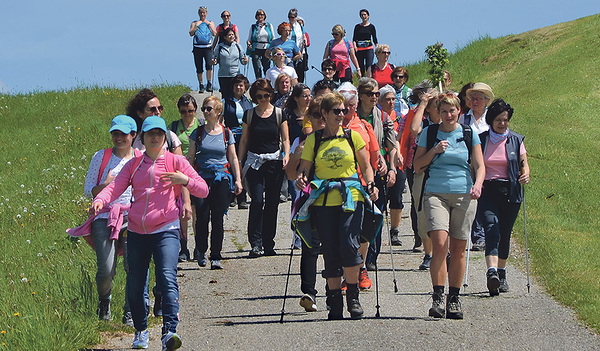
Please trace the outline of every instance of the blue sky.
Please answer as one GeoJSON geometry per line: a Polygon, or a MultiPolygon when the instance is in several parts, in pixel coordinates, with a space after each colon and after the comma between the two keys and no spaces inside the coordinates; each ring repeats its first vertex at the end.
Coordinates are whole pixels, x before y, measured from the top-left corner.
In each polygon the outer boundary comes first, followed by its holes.
{"type": "MultiPolygon", "coordinates": [[[[187,32],[192,20],[196,19],[198,5],[208,6],[210,20],[220,24],[220,12],[226,9],[232,13],[232,22],[239,26],[244,41],[257,8],[263,8],[267,14],[267,20],[276,26],[286,19],[291,2],[232,1],[207,3],[185,0],[172,1],[140,0],[106,0],[102,1],[76,0],[34,1],[0,1],[0,92],[13,94],[44,90],[57,90],[90,85],[125,87],[139,87],[163,83],[182,83],[197,89],[197,84],[191,51],[191,39],[187,32]]],[[[584,0],[562,1],[521,0],[491,1],[382,1],[372,2],[347,0],[345,1],[312,1],[298,2],[299,15],[305,18],[306,30],[311,38],[309,63],[318,67],[334,24],[340,23],[346,30],[350,39],[354,25],[360,21],[358,10],[365,7],[371,12],[371,22],[376,26],[380,43],[390,44],[392,54],[390,62],[400,65],[423,59],[425,46],[441,41],[451,52],[484,35],[495,37],[518,33],[598,13],[597,1],[584,0]]],[[[310,85],[321,77],[314,71],[309,71],[307,81],[310,85]]]]}

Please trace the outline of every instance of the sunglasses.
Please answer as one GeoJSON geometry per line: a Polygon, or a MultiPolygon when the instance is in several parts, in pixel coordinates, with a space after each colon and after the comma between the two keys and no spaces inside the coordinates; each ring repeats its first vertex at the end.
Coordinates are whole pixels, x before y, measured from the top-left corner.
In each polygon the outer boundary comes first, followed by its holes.
{"type": "Polygon", "coordinates": [[[232,16],[228,15],[223,15],[222,18],[229,18],[232,16]]]}
{"type": "Polygon", "coordinates": [[[364,94],[370,97],[378,97],[380,96],[380,92],[378,91],[376,92],[365,92],[364,94]]]}
{"type": "Polygon", "coordinates": [[[341,108],[334,108],[330,110],[336,115],[340,115],[341,114],[346,115],[348,113],[349,109],[347,108],[339,109],[341,108]]]}
{"type": "Polygon", "coordinates": [[[454,93],[442,93],[437,96],[437,100],[444,100],[442,99],[447,98],[452,99],[457,98],[455,94],[454,96],[454,93]]]}
{"type": "Polygon", "coordinates": [[[381,54],[388,55],[389,55],[392,53],[388,51],[384,51],[382,52],[381,53],[381,54]]]}
{"type": "Polygon", "coordinates": [[[213,109],[213,107],[209,106],[202,106],[201,109],[202,112],[211,112],[213,109]]]}
{"type": "Polygon", "coordinates": [[[286,56],[286,54],[281,52],[278,52],[273,55],[277,56],[286,56]]]}
{"type": "Polygon", "coordinates": [[[179,110],[180,114],[191,113],[195,112],[195,109],[187,109],[189,110],[181,109],[183,110],[179,110]]]}
{"type": "Polygon", "coordinates": [[[402,79],[406,77],[403,75],[395,74],[397,75],[393,75],[393,78],[398,78],[402,79]]]}
{"type": "Polygon", "coordinates": [[[337,36],[341,34],[339,33],[330,33],[334,36],[337,36]]]}
{"type": "Polygon", "coordinates": [[[159,107],[154,106],[150,107],[149,110],[151,112],[157,114],[155,113],[162,112],[164,108],[162,105],[157,106],[159,107]]]}
{"type": "Polygon", "coordinates": [[[268,99],[270,98],[271,94],[267,93],[263,94],[257,94],[256,97],[257,100],[268,99]]]}

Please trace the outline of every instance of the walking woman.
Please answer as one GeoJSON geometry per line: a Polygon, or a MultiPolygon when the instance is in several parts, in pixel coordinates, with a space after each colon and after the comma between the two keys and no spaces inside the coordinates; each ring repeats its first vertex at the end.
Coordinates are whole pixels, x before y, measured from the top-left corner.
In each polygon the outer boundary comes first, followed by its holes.
{"type": "Polygon", "coordinates": [[[294,40],[291,39],[292,29],[290,23],[283,22],[277,27],[277,32],[281,37],[272,40],[265,54],[266,57],[271,58],[272,53],[275,48],[279,47],[284,50],[287,58],[286,62],[284,63],[293,68],[293,62],[294,62],[302,58],[302,55],[299,48],[294,40]]]}
{"type": "Polygon", "coordinates": [[[179,308],[179,296],[177,280],[177,263],[179,248],[180,209],[177,204],[178,195],[184,185],[195,197],[207,197],[208,188],[205,182],[190,165],[184,157],[164,150],[167,129],[165,121],[157,116],[151,116],[145,119],[141,129],[143,142],[146,148],[143,155],[132,160],[125,165],[117,177],[96,196],[90,208],[90,213],[96,215],[106,206],[119,197],[131,185],[134,200],[128,215],[128,257],[130,272],[127,285],[134,325],[136,330],[132,348],[147,348],[149,338],[147,318],[148,309],[143,298],[146,279],[150,261],[153,256],[156,269],[157,286],[161,289],[163,318],[162,339],[163,349],[174,350],[181,346],[181,338],[176,334],[179,308]]]}
{"type": "Polygon", "coordinates": [[[215,49],[213,63],[214,65],[219,64],[218,78],[219,80],[220,89],[223,98],[227,98],[233,96],[233,86],[232,81],[235,76],[240,73],[240,62],[245,66],[248,62],[248,58],[245,54],[242,48],[235,40],[235,33],[232,28],[228,28],[223,31],[223,40],[215,49]]]}
{"type": "Polygon", "coordinates": [[[359,14],[362,22],[358,24],[354,27],[353,38],[352,40],[357,51],[356,54],[360,67],[361,74],[365,76],[366,69],[373,64],[374,49],[378,44],[375,26],[369,22],[370,15],[368,9],[360,9],[359,14]]]}
{"type": "Polygon", "coordinates": [[[476,209],[476,200],[480,196],[485,173],[479,137],[470,128],[466,130],[457,122],[460,106],[458,98],[451,91],[438,96],[436,106],[442,121],[440,125],[433,124],[424,129],[419,138],[418,145],[414,160],[415,172],[420,173],[427,169],[428,174],[423,181],[426,182],[423,198],[423,206],[428,225],[427,232],[432,241],[433,249],[430,271],[433,287],[433,303],[428,315],[437,318],[462,319],[463,314],[459,298],[459,293],[465,273],[465,251],[476,209]],[[444,289],[448,277],[449,291],[446,305],[444,306],[444,289]],[[451,254],[450,265],[447,272],[446,257],[449,249],[451,254]],[[475,172],[475,182],[471,177],[471,167],[475,172]]]}
{"type": "Polygon", "coordinates": [[[197,218],[195,227],[196,235],[196,248],[199,252],[198,263],[200,267],[205,267],[207,263],[206,253],[208,249],[209,221],[212,229],[211,234],[210,257],[211,269],[223,269],[221,251],[224,237],[223,218],[229,206],[232,191],[237,195],[241,192],[242,188],[239,164],[235,150],[235,140],[232,132],[219,122],[223,111],[223,104],[216,96],[206,97],[201,108],[205,119],[205,124],[194,131],[190,137],[190,147],[187,155],[188,161],[194,165],[200,175],[206,182],[209,188],[209,194],[207,198],[195,199],[196,216],[197,218]],[[228,166],[231,166],[232,174],[228,171],[228,166]]]}
{"type": "Polygon", "coordinates": [[[290,87],[296,85],[298,81],[296,72],[293,67],[289,66],[285,64],[286,58],[285,52],[282,48],[278,47],[273,49],[271,59],[275,64],[265,72],[265,78],[270,81],[274,89],[279,90],[279,86],[277,85],[276,81],[280,75],[285,73],[287,75],[291,78],[290,83],[290,87]]]}
{"type": "Polygon", "coordinates": [[[251,85],[250,96],[257,106],[247,111],[243,118],[243,122],[241,144],[239,148],[239,163],[244,164],[243,171],[251,199],[248,222],[248,239],[251,246],[250,257],[269,256],[277,255],[274,249],[277,224],[277,217],[279,202],[279,195],[284,176],[284,170],[289,159],[290,144],[288,137],[288,123],[284,118],[281,109],[272,105],[270,99],[273,94],[273,89],[266,79],[260,78],[251,85]]]}
{"type": "Polygon", "coordinates": [[[203,61],[207,72],[207,78],[206,91],[213,92],[212,81],[213,72],[212,63],[213,42],[214,38],[217,34],[214,23],[207,20],[207,7],[201,6],[198,11],[199,20],[191,23],[189,34],[193,39],[193,53],[199,86],[199,93],[203,93],[205,91],[205,87],[203,83],[203,72],[204,74],[203,61]]]}
{"type": "Polygon", "coordinates": [[[330,308],[328,319],[333,320],[343,319],[343,302],[341,288],[341,277],[345,274],[347,283],[347,309],[353,319],[361,318],[364,313],[359,301],[358,278],[359,270],[363,263],[363,258],[359,251],[359,241],[366,198],[377,199],[378,192],[374,185],[374,176],[369,163],[369,157],[365,147],[365,143],[357,132],[341,128],[347,110],[344,97],[338,93],[329,93],[323,97],[321,104],[321,114],[325,119],[325,128],[308,136],[302,153],[300,166],[297,174],[296,187],[301,191],[310,181],[312,189],[310,199],[314,200],[310,212],[310,220],[316,229],[322,244],[325,267],[323,274],[327,281],[329,291],[327,295],[330,308]],[[357,160],[367,185],[366,192],[358,178],[356,165],[357,160]]]}
{"type": "Polygon", "coordinates": [[[357,75],[360,79],[363,74],[359,69],[359,65],[355,53],[355,48],[351,42],[345,37],[345,32],[343,28],[340,24],[336,24],[332,29],[332,35],[334,38],[327,43],[324,51],[323,60],[330,59],[336,64],[336,73],[334,76],[334,81],[343,82],[347,81],[352,82],[353,77],[350,62],[354,65],[357,70],[357,75]]]}
{"type": "Polygon", "coordinates": [[[239,32],[238,27],[230,21],[231,17],[230,12],[225,10],[221,13],[221,17],[224,23],[219,24],[216,28],[217,35],[217,39],[213,43],[213,51],[217,45],[223,42],[226,34],[224,30],[231,28],[234,32],[234,41],[240,44],[239,32]]]}
{"type": "Polygon", "coordinates": [[[523,190],[522,185],[529,183],[529,168],[526,151],[523,142],[524,137],[514,132],[509,129],[509,122],[514,112],[512,107],[502,99],[497,99],[489,106],[486,116],[486,120],[491,129],[480,135],[486,172],[482,194],[478,202],[478,218],[485,231],[485,254],[487,269],[487,286],[491,296],[497,295],[501,292],[509,292],[509,287],[506,278],[506,262],[509,255],[511,233],[523,199],[523,190]]]}
{"type": "Polygon", "coordinates": [[[367,68],[367,76],[375,79],[380,87],[393,84],[392,75],[395,65],[388,63],[391,53],[389,46],[385,44],[378,44],[375,50],[375,55],[377,58],[377,62],[367,68]]]}
{"type": "Polygon", "coordinates": [[[257,79],[263,77],[263,74],[269,69],[270,63],[269,58],[265,55],[266,51],[274,37],[274,29],[271,23],[266,22],[266,13],[261,9],[257,10],[255,15],[256,23],[251,26],[247,41],[248,51],[251,58],[256,80],[257,79]]]}
{"type": "MultiPolygon", "coordinates": [[[[73,237],[83,237],[92,244],[96,254],[97,269],[96,276],[96,284],[99,300],[97,313],[100,320],[111,320],[111,312],[110,305],[113,279],[116,273],[119,246],[126,252],[127,239],[122,235],[126,229],[127,213],[131,199],[131,191],[129,187],[122,195],[108,205],[105,210],[98,214],[89,218],[84,225],[66,231],[73,237]]],[[[93,198],[117,176],[125,164],[133,157],[141,155],[139,151],[130,147],[138,129],[135,122],[130,116],[120,115],[113,118],[109,131],[112,138],[113,148],[98,151],[94,155],[90,163],[84,186],[84,192],[87,198],[93,198]]],[[[123,310],[123,324],[133,326],[127,290],[123,310]]],[[[125,272],[129,272],[126,253],[124,257],[125,272]]]]}

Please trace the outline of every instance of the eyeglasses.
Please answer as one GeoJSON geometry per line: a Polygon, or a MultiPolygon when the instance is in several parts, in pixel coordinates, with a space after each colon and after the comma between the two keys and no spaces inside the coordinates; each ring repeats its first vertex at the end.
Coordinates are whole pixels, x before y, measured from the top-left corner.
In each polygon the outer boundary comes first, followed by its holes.
{"type": "Polygon", "coordinates": [[[162,105],[157,106],[153,106],[149,108],[149,111],[156,114],[159,112],[162,112],[164,108],[162,105]]]}
{"type": "Polygon", "coordinates": [[[405,75],[402,75],[396,74],[391,77],[393,78],[397,78],[404,79],[405,77],[405,75]]]}
{"type": "Polygon", "coordinates": [[[188,110],[183,109],[178,111],[181,113],[179,114],[192,113],[196,111],[197,110],[193,109],[186,109],[188,110]]]}
{"type": "Polygon", "coordinates": [[[256,99],[259,100],[265,99],[269,99],[271,95],[270,93],[267,93],[263,94],[256,94],[256,99]]]}
{"type": "Polygon", "coordinates": [[[481,102],[486,100],[488,98],[485,96],[468,96],[468,99],[471,101],[481,102]]]}
{"type": "Polygon", "coordinates": [[[366,92],[362,93],[370,97],[378,97],[380,96],[380,92],[378,91],[376,92],[366,92]]]}
{"type": "Polygon", "coordinates": [[[448,92],[449,93],[444,93],[440,94],[437,96],[437,100],[443,100],[445,98],[454,99],[454,98],[458,99],[454,93],[448,92]]]}
{"type": "Polygon", "coordinates": [[[346,115],[348,113],[349,109],[347,108],[339,109],[341,108],[334,108],[329,111],[332,111],[335,115],[339,115],[341,114],[346,115]]]}
{"type": "Polygon", "coordinates": [[[201,109],[202,112],[211,112],[213,109],[213,107],[211,106],[202,106],[201,109]]]}
{"type": "Polygon", "coordinates": [[[382,51],[381,54],[385,55],[389,55],[392,53],[389,51],[382,51]]]}

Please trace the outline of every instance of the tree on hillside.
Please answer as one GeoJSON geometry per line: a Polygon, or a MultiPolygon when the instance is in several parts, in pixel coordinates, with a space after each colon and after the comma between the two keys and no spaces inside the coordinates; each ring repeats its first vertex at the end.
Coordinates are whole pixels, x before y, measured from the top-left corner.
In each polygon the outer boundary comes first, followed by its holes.
{"type": "Polygon", "coordinates": [[[439,87],[440,93],[443,92],[442,83],[444,76],[444,66],[449,63],[449,55],[447,49],[443,48],[443,43],[438,43],[431,45],[426,48],[425,53],[428,55],[427,62],[431,64],[430,75],[430,80],[433,86],[437,85],[439,87]]]}

